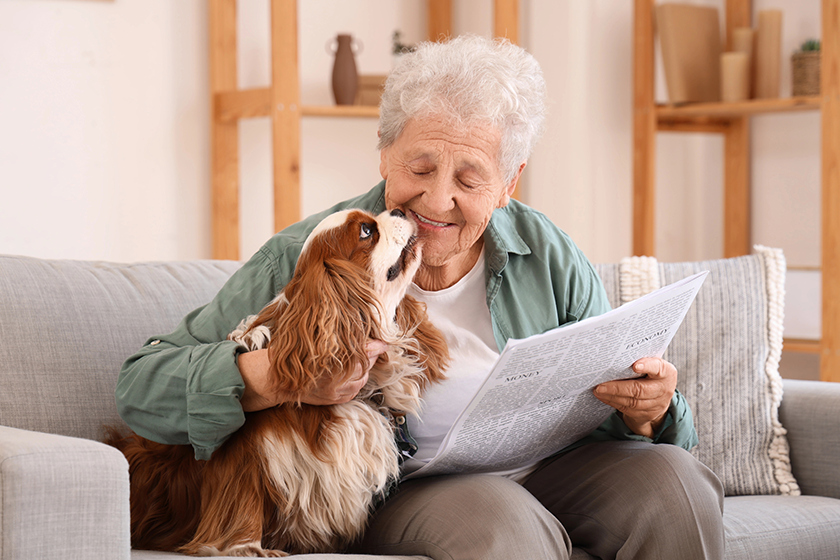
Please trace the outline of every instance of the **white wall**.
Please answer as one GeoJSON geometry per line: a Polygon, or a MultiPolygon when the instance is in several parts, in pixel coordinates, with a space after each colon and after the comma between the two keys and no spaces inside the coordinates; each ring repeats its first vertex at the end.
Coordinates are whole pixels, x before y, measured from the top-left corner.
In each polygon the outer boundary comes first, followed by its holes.
{"type": "Polygon", "coordinates": [[[206,14],[199,0],[120,0],[115,3],[59,0],[3,0],[0,9],[0,252],[49,257],[121,260],[170,259],[209,256],[209,226],[207,116],[206,14]]]}
{"type": "MultiPolygon", "coordinates": [[[[205,0],[117,0],[109,3],[80,0],[2,0],[0,12],[0,252],[46,257],[118,260],[205,258],[210,256],[207,31],[205,0]]],[[[616,261],[631,250],[632,2],[609,0],[521,0],[521,42],[540,60],[550,88],[549,130],[525,172],[522,197],[571,234],[595,262],[616,261]]],[[[819,118],[816,113],[758,116],[753,119],[753,235],[755,242],[784,248],[792,266],[816,266],[819,261],[819,118]]],[[[666,261],[721,257],[722,141],[714,136],[662,134],[658,135],[658,256],[666,261]]],[[[389,47],[392,30],[401,29],[409,43],[425,38],[425,0],[308,0],[299,3],[302,102],[330,103],[329,79],[332,59],[325,46],[337,32],[350,32],[365,44],[356,62],[362,74],[386,73],[391,65],[389,47]]],[[[366,189],[379,180],[375,120],[307,118],[303,120],[302,171],[304,216],[366,189]]],[[[251,254],[272,232],[270,129],[266,118],[241,123],[243,255],[251,254]]],[[[239,0],[239,79],[241,87],[257,87],[269,83],[268,0],[239,0]]],[[[819,36],[818,0],[754,0],[754,10],[776,7],[784,10],[782,96],[791,94],[788,54],[804,39],[819,36]]],[[[492,21],[490,0],[455,1],[454,32],[490,33],[492,21]]],[[[723,8],[722,0],[694,1],[723,8]]],[[[657,94],[667,100],[662,79],[657,94]]]]}

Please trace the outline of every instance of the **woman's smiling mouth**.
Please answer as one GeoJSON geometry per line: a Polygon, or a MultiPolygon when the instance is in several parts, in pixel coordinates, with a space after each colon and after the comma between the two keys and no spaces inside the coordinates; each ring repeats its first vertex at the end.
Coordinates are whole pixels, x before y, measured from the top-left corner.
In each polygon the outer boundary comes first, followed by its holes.
{"type": "Polygon", "coordinates": [[[410,213],[420,225],[424,225],[433,227],[442,228],[452,225],[451,223],[445,222],[439,222],[432,220],[420,215],[414,211],[410,209],[410,213]]]}

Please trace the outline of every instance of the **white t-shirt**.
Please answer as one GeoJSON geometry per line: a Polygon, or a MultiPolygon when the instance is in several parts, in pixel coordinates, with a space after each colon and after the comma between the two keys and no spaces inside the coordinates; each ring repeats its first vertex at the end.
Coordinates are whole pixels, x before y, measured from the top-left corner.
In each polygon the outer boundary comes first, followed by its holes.
{"type": "MultiPolygon", "coordinates": [[[[424,394],[420,420],[410,414],[406,419],[410,432],[419,447],[416,454],[404,464],[404,474],[408,474],[420,468],[435,456],[444,438],[462,411],[479,389],[499,356],[486,299],[484,251],[469,273],[452,286],[438,291],[425,291],[413,284],[409,288],[407,293],[426,304],[430,320],[444,335],[450,351],[450,359],[446,381],[430,386],[424,394]]],[[[495,473],[517,479],[531,470],[527,468],[495,473]]]]}

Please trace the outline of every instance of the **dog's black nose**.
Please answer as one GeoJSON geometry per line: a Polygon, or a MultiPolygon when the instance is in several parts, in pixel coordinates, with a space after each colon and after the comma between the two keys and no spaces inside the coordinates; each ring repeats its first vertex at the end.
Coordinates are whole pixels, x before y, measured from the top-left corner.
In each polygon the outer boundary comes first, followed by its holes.
{"type": "Polygon", "coordinates": [[[390,213],[390,215],[396,217],[405,218],[405,214],[399,209],[394,208],[390,213]]]}

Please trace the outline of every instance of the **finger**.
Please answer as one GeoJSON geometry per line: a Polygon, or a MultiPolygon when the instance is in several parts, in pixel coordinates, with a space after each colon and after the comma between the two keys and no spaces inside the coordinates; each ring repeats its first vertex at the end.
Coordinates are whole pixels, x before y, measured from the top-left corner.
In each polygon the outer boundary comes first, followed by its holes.
{"type": "Polygon", "coordinates": [[[649,399],[639,399],[632,397],[625,397],[605,396],[595,395],[599,400],[612,407],[623,412],[632,412],[635,414],[641,414],[652,413],[657,414],[669,406],[670,400],[664,394],[661,398],[649,399]]]}
{"type": "Polygon", "coordinates": [[[641,358],[634,363],[632,367],[633,371],[638,374],[645,375],[650,378],[662,378],[666,377],[671,373],[670,371],[672,368],[675,374],[676,370],[674,366],[668,362],[659,358],[641,358]]]}
{"type": "Polygon", "coordinates": [[[600,396],[617,399],[621,398],[641,401],[655,399],[667,392],[667,385],[663,380],[657,379],[641,378],[636,379],[613,381],[601,384],[596,387],[595,392],[596,396],[600,396]]]}

